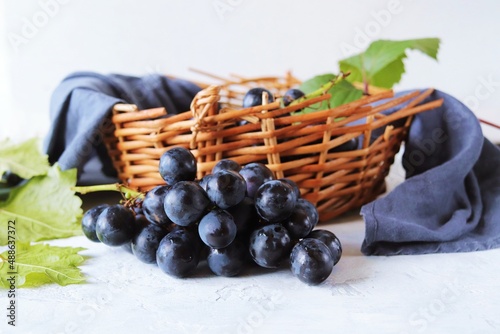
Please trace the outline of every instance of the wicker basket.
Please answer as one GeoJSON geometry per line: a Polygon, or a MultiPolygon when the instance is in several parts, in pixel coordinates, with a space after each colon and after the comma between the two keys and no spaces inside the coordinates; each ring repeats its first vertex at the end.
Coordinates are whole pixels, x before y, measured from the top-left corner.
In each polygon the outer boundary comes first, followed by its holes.
{"type": "Polygon", "coordinates": [[[245,92],[251,87],[266,87],[279,97],[284,91],[299,82],[290,75],[280,78],[239,79],[214,86],[206,86],[192,101],[191,110],[169,117],[164,107],[139,111],[135,105],[118,104],[114,107],[112,121],[117,127],[112,135],[105,138],[109,153],[119,174],[121,181],[136,189],[145,190],[164,183],[158,172],[159,157],[170,147],[179,146],[190,148],[198,162],[198,179],[210,172],[216,162],[223,158],[230,158],[243,165],[253,162],[262,162],[272,170],[277,178],[289,178],[297,183],[303,196],[317,206],[321,221],[325,221],[373,200],[385,190],[385,178],[407,132],[413,115],[439,106],[443,101],[422,102],[433,91],[415,92],[395,98],[392,91],[386,91],[363,97],[359,100],[336,108],[304,114],[290,113],[330,98],[328,93],[293,106],[281,108],[279,98],[274,102],[243,110],[240,103],[245,92]],[[354,138],[359,137],[362,141],[359,149],[345,152],[331,152],[334,148],[354,138]],[[397,107],[409,101],[406,105],[388,116],[381,113],[387,109],[397,107]],[[373,130],[383,133],[374,140],[370,140],[373,130]]]}

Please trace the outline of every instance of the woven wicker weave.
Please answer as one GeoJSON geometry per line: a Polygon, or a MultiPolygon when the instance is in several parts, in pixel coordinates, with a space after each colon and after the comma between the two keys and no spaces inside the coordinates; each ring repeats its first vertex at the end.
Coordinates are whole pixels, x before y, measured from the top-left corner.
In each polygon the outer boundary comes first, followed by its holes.
{"type": "Polygon", "coordinates": [[[230,158],[243,165],[253,162],[262,162],[272,170],[277,178],[286,177],[298,183],[302,196],[317,206],[321,221],[325,221],[372,200],[385,191],[385,178],[402,142],[405,138],[413,115],[440,106],[442,101],[421,102],[433,91],[415,92],[395,98],[392,91],[383,91],[339,107],[305,114],[291,113],[330,98],[329,93],[289,107],[280,108],[280,100],[260,106],[244,109],[240,107],[243,95],[249,88],[258,86],[268,88],[278,97],[287,89],[299,83],[290,74],[283,78],[242,79],[215,86],[206,86],[192,101],[191,110],[170,117],[164,107],[139,111],[135,105],[118,104],[114,107],[112,121],[116,127],[114,134],[105,138],[110,155],[122,181],[132,187],[142,190],[147,190],[164,182],[158,172],[159,157],[171,146],[189,147],[198,161],[198,179],[210,172],[216,162],[223,158],[230,158]],[[330,152],[336,147],[355,137],[362,138],[361,149],[343,152],[330,152]],[[383,111],[405,104],[403,108],[389,115],[383,115],[383,111]],[[382,128],[382,135],[371,142],[372,132],[382,128]],[[376,106],[371,105],[380,100],[376,106]]]}

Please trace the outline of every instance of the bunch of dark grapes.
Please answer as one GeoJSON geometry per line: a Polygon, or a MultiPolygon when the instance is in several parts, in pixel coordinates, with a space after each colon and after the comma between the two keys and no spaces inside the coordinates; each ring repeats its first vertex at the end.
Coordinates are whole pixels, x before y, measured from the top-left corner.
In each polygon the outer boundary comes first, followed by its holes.
{"type": "Polygon", "coordinates": [[[194,272],[200,261],[205,261],[212,272],[221,276],[235,276],[252,263],[267,268],[289,267],[294,275],[307,284],[318,284],[327,279],[342,253],[341,244],[334,234],[326,230],[313,230],[318,222],[319,216],[315,206],[301,197],[299,189],[295,183],[288,179],[275,179],[271,170],[261,163],[251,163],[241,167],[237,162],[227,159],[219,161],[210,174],[196,181],[196,160],[189,150],[181,147],[174,147],[165,152],[160,159],[159,171],[166,184],[148,191],[141,200],[132,201],[136,205],[99,205],[87,211],[82,220],[82,229],[88,239],[111,246],[122,246],[129,249],[140,260],[147,263],[156,263],[163,272],[175,277],[186,277],[194,272]]]}

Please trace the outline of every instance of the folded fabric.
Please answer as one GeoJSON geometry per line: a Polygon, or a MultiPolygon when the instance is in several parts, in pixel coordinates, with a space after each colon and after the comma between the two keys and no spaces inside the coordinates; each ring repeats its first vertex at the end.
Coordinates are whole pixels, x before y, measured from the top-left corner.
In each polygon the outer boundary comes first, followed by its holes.
{"type": "Polygon", "coordinates": [[[367,228],[361,250],[365,255],[385,255],[457,252],[466,252],[500,247],[500,149],[483,137],[479,122],[473,113],[463,104],[451,96],[436,90],[429,99],[444,99],[443,105],[439,108],[416,115],[411,126],[403,157],[403,165],[406,171],[406,180],[386,195],[362,207],[361,212],[367,228]]]}
{"type": "Polygon", "coordinates": [[[101,137],[101,133],[110,129],[110,124],[108,118],[114,105],[118,103],[127,103],[136,104],[140,110],[157,107],[165,107],[170,115],[189,110],[191,101],[200,88],[191,82],[175,79],[171,79],[161,75],[153,74],[142,77],[127,76],[114,74],[110,75],[105,75],[89,72],[77,72],[66,77],[54,91],[51,99],[50,112],[52,126],[44,143],[46,152],[51,163],[58,162],[62,169],[77,168],[80,174],[79,180],[84,179],[81,174],[85,169],[92,172],[85,178],[87,183],[97,183],[105,177],[116,177],[116,172],[113,167],[101,137]]]}

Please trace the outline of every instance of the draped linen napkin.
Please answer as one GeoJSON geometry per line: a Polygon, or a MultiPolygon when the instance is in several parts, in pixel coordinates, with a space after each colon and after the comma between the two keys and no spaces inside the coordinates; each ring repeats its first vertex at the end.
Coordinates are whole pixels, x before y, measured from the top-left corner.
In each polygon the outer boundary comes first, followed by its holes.
{"type": "Polygon", "coordinates": [[[51,163],[58,162],[62,169],[77,168],[79,173],[79,183],[99,183],[109,178],[116,179],[116,174],[101,137],[102,132],[110,131],[112,127],[108,118],[114,105],[118,103],[125,103],[136,104],[140,110],[164,106],[169,114],[175,114],[189,110],[192,99],[201,88],[188,81],[168,78],[162,75],[154,74],[138,77],[114,74],[106,75],[90,72],[77,72],[66,77],[55,90],[52,95],[50,109],[51,127],[44,143],[45,149],[51,163]]]}
{"type": "Polygon", "coordinates": [[[441,107],[416,115],[411,125],[403,156],[403,165],[406,171],[406,180],[385,196],[363,206],[361,212],[365,222],[365,238],[360,250],[366,255],[383,255],[464,252],[500,247],[500,149],[483,136],[479,122],[473,113],[463,104],[452,96],[436,90],[428,99],[444,98],[444,102],[441,107]]]}

